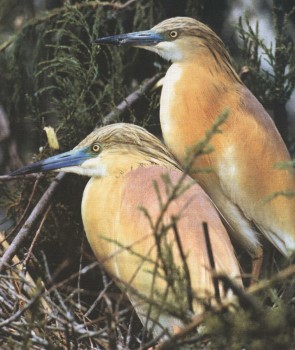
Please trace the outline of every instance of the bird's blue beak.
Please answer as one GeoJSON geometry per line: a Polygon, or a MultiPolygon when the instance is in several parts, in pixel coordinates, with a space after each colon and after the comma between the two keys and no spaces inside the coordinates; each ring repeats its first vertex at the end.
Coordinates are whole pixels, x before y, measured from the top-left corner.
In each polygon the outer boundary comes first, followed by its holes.
{"type": "Polygon", "coordinates": [[[90,148],[87,147],[69,151],[37,162],[32,164],[29,164],[15,171],[10,174],[11,176],[22,175],[33,173],[44,172],[68,167],[75,166],[82,164],[87,159],[91,158],[91,155],[86,151],[90,148]]]}
{"type": "Polygon", "coordinates": [[[164,41],[164,39],[162,35],[158,33],[157,33],[150,30],[146,31],[143,31],[131,33],[112,36],[111,36],[100,38],[94,41],[94,43],[96,43],[100,45],[112,45],[119,46],[123,45],[128,46],[153,46],[160,42],[164,41]]]}

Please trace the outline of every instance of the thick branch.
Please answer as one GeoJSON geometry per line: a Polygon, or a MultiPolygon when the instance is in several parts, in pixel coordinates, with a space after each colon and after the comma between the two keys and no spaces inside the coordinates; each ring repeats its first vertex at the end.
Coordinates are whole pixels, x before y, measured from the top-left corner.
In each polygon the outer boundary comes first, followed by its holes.
{"type": "MultiPolygon", "coordinates": [[[[5,268],[13,256],[14,256],[21,245],[28,236],[36,223],[49,206],[51,202],[53,196],[59,185],[61,181],[65,176],[65,173],[59,173],[55,178],[43,195],[33,210],[23,226],[9,247],[5,252],[0,262],[0,272],[2,272],[5,268]]],[[[109,113],[103,120],[103,125],[110,123],[116,119],[119,116],[126,112],[130,106],[131,106],[136,102],[146,93],[149,91],[161,76],[161,74],[157,74],[148,80],[137,90],[132,93],[123,101],[117,106],[116,110],[109,113]]]]}
{"type": "Polygon", "coordinates": [[[127,111],[129,107],[135,103],[146,93],[151,89],[162,76],[162,74],[158,73],[143,84],[135,91],[132,93],[117,106],[115,110],[112,111],[107,115],[103,118],[102,123],[97,124],[97,126],[101,126],[101,124],[104,126],[114,122],[120,116],[125,112],[127,111]]]}

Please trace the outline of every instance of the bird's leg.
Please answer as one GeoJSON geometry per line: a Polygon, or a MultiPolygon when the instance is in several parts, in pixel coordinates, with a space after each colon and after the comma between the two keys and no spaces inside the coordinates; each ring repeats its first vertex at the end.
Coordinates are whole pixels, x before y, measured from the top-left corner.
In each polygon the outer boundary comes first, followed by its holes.
{"type": "Polygon", "coordinates": [[[257,282],[259,278],[262,264],[263,258],[263,251],[262,247],[260,247],[255,251],[255,255],[252,258],[252,269],[251,273],[252,277],[251,276],[251,281],[250,285],[251,285],[257,282]]]}
{"type": "Polygon", "coordinates": [[[173,334],[176,334],[182,331],[183,329],[183,328],[177,325],[173,325],[172,327],[173,331],[173,334]]]}

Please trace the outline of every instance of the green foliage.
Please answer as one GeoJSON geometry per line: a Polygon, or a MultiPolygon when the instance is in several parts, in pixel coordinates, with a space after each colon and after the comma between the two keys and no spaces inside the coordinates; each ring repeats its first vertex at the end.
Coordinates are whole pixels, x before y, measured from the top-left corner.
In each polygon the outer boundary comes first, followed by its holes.
{"type": "Polygon", "coordinates": [[[240,16],[238,29],[243,45],[242,49],[244,58],[248,65],[250,70],[251,76],[248,80],[252,91],[260,100],[265,106],[269,107],[273,106],[273,102],[278,100],[285,104],[290,98],[295,86],[295,54],[294,43],[289,37],[287,28],[289,16],[286,15],[282,27],[275,26],[276,34],[275,49],[271,43],[268,47],[259,36],[259,22],[256,22],[256,27],[253,29],[249,22],[249,18],[245,16],[245,23],[240,16]],[[266,70],[262,69],[262,60],[264,60],[270,65],[270,70],[266,70]]]}
{"type": "Polygon", "coordinates": [[[92,38],[98,36],[98,26],[100,15],[98,9],[93,17],[94,22],[92,28],[89,27],[85,15],[75,9],[64,14],[63,18],[57,21],[57,28],[47,29],[44,34],[46,39],[53,44],[45,44],[48,56],[38,64],[37,68],[36,77],[38,87],[34,94],[34,104],[39,108],[35,111],[38,117],[43,121],[43,125],[48,124],[48,119],[52,116],[58,116],[58,133],[60,141],[68,148],[78,143],[82,133],[86,133],[90,131],[94,124],[97,117],[101,112],[100,103],[109,86],[104,86],[102,81],[96,61],[99,53],[99,48],[95,45],[91,45],[92,38]],[[42,109],[43,105],[46,105],[46,109],[42,109]]]}
{"type": "Polygon", "coordinates": [[[240,309],[235,313],[230,313],[212,314],[206,321],[206,334],[210,335],[212,342],[208,349],[213,350],[224,350],[222,349],[236,350],[244,348],[248,350],[262,350],[266,349],[273,350],[289,350],[294,349],[294,340],[292,334],[292,325],[290,322],[290,314],[287,313],[286,305],[276,305],[271,308],[265,307],[262,313],[258,313],[253,310],[244,310],[240,309]]]}
{"type": "Polygon", "coordinates": [[[295,88],[295,50],[294,41],[290,33],[289,28],[291,21],[291,17],[295,10],[295,7],[287,13],[283,6],[283,1],[277,0],[273,6],[273,17],[275,33],[275,42],[267,46],[259,35],[259,24],[257,21],[255,29],[250,24],[249,19],[246,15],[244,22],[241,17],[239,20],[238,31],[243,44],[242,51],[243,59],[247,65],[241,72],[245,82],[255,95],[265,107],[273,112],[273,117],[277,127],[285,142],[289,143],[288,126],[288,119],[286,109],[286,104],[289,100],[295,88]],[[270,67],[266,71],[262,67],[262,60],[265,60],[270,67]]]}
{"type": "MultiPolygon", "coordinates": [[[[1,91],[0,100],[9,116],[12,128],[22,146],[22,152],[29,147],[45,144],[44,134],[41,130],[48,125],[55,126],[62,149],[69,149],[75,145],[100,122],[102,117],[106,114],[131,91],[131,84],[136,78],[135,69],[138,55],[136,50],[126,50],[122,52],[113,48],[101,49],[92,42],[101,35],[126,31],[126,12],[93,4],[82,3],[78,6],[71,6],[49,12],[30,21],[16,38],[10,47],[2,51],[0,57],[1,63],[0,74],[4,89],[1,91]]],[[[133,25],[127,30],[136,30],[153,25],[155,17],[160,16],[159,5],[148,6],[143,2],[137,2],[134,10],[133,25]]],[[[141,79],[151,75],[154,68],[145,70],[142,77],[142,66],[137,68],[141,75],[141,79]]],[[[142,115],[143,121],[146,116],[142,115]]]]}

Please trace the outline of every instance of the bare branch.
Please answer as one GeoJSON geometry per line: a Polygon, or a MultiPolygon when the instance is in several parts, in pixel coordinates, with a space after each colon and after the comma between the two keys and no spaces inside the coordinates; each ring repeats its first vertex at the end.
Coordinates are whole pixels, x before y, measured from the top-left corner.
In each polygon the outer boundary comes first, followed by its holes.
{"type": "MultiPolygon", "coordinates": [[[[208,256],[211,269],[211,271],[215,271],[216,269],[213,252],[212,246],[209,234],[208,225],[206,222],[203,222],[203,231],[204,233],[208,256]]],[[[215,278],[213,274],[212,277],[215,293],[215,297],[217,302],[219,303],[221,302],[221,298],[219,288],[218,279],[215,278]]]]}
{"type": "Polygon", "coordinates": [[[0,182],[3,181],[13,181],[22,179],[31,180],[35,180],[39,178],[44,176],[44,174],[27,174],[23,175],[14,176],[8,175],[1,175],[0,178],[0,182]]]}
{"type": "Polygon", "coordinates": [[[277,284],[291,277],[295,276],[295,264],[293,264],[278,273],[270,279],[268,280],[264,280],[260,282],[249,287],[247,290],[248,293],[255,294],[260,292],[277,284]]]}
{"type": "Polygon", "coordinates": [[[28,236],[34,226],[41,216],[46,210],[50,204],[53,196],[60,183],[63,179],[65,177],[65,173],[59,173],[52,182],[39,201],[33,210],[23,226],[9,247],[5,252],[2,257],[0,261],[0,272],[2,272],[7,265],[11,259],[16,253],[19,248],[23,242],[28,236]]]}
{"type": "Polygon", "coordinates": [[[51,208],[51,204],[47,209],[42,219],[37,231],[33,240],[30,247],[26,257],[24,260],[23,264],[25,269],[26,269],[26,265],[28,261],[29,260],[32,253],[33,248],[39,236],[44,223],[47,218],[49,212],[51,208]]]}
{"type": "Polygon", "coordinates": [[[107,125],[113,122],[120,116],[127,111],[130,107],[131,106],[147,93],[156,83],[162,76],[162,75],[163,74],[159,73],[154,76],[141,85],[137,90],[132,93],[118,105],[117,105],[116,109],[112,111],[107,115],[104,117],[102,123],[98,123],[97,126],[102,126],[107,125]]]}
{"type": "Polygon", "coordinates": [[[175,237],[179,251],[183,263],[183,267],[185,274],[185,282],[187,285],[187,296],[189,308],[193,313],[193,295],[192,291],[193,291],[191,283],[190,271],[187,263],[187,259],[184,252],[181,241],[180,236],[177,225],[177,219],[174,217],[172,217],[172,224],[175,236],[175,237]]]}

